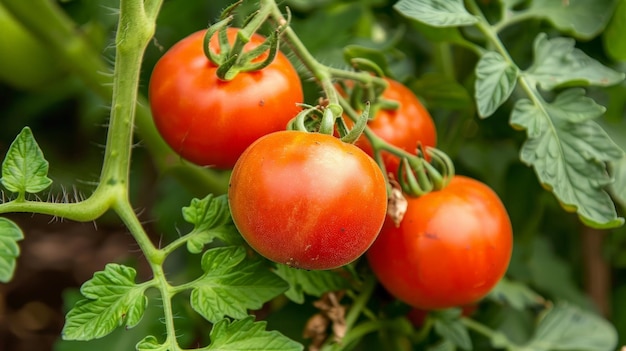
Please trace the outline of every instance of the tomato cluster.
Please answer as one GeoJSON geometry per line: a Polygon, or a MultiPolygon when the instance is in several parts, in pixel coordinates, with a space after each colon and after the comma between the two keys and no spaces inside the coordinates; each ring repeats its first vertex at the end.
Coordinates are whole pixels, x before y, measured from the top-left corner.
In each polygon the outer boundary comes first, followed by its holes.
{"type": "MultiPolygon", "coordinates": [[[[351,263],[365,253],[372,270],[384,287],[398,299],[418,309],[428,310],[473,304],[486,295],[505,273],[512,252],[512,229],[506,210],[496,194],[482,182],[456,175],[445,188],[416,198],[409,198],[407,211],[401,223],[397,224],[387,215],[387,183],[381,169],[372,158],[374,151],[368,139],[361,137],[354,145],[345,143],[331,135],[301,131],[285,131],[286,123],[298,113],[297,104],[303,99],[300,81],[292,65],[280,52],[270,65],[258,71],[241,73],[229,81],[221,81],[216,74],[217,66],[208,60],[202,49],[204,32],[197,32],[184,39],[169,50],[156,65],[150,83],[150,101],[156,125],[166,141],[184,158],[198,164],[233,169],[228,190],[229,203],[234,223],[248,244],[264,257],[276,262],[303,269],[332,269],[351,263]]],[[[381,97],[398,102],[396,109],[380,108],[368,123],[370,130],[390,145],[415,155],[418,145],[434,147],[437,139],[434,121],[417,97],[406,86],[387,78],[388,85],[381,97]]],[[[401,161],[397,155],[383,152],[382,161],[393,177],[401,161]]],[[[262,44],[264,37],[254,34],[245,51],[262,44]]],[[[208,46],[217,53],[220,49],[213,37],[208,46]]],[[[238,30],[228,28],[228,37],[232,42],[238,30]]]]}

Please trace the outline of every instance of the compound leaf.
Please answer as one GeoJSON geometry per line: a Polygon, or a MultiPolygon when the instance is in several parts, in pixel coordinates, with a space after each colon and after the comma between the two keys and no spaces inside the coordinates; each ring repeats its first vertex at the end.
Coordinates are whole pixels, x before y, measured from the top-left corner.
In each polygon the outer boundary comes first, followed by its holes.
{"type": "Polygon", "coordinates": [[[284,293],[288,298],[293,301],[300,304],[304,303],[304,293],[315,296],[322,296],[325,292],[341,290],[349,287],[349,282],[335,271],[310,271],[297,269],[281,264],[277,264],[276,274],[289,283],[289,289],[284,293]]]}
{"type": "Polygon", "coordinates": [[[288,289],[288,284],[266,267],[262,261],[251,261],[245,259],[245,249],[240,246],[214,248],[206,251],[203,255],[201,264],[204,274],[192,284],[192,290],[190,300],[193,309],[209,321],[214,323],[220,320],[225,316],[229,316],[238,319],[244,318],[248,315],[247,310],[260,308],[266,302],[282,293],[288,289]]]}
{"type": "Polygon", "coordinates": [[[588,56],[582,51],[574,47],[575,41],[570,38],[557,38],[549,39],[545,33],[540,33],[536,38],[534,42],[534,58],[533,65],[525,72],[525,76],[530,79],[536,84],[539,84],[543,89],[550,90],[562,85],[582,84],[600,86],[607,86],[616,84],[623,80],[625,75],[615,71],[605,66],[588,56]]]}
{"type": "Polygon", "coordinates": [[[543,18],[549,21],[557,28],[561,31],[570,33],[577,38],[587,40],[592,38],[601,32],[611,17],[614,8],[615,0],[584,0],[566,1],[544,0],[533,0],[528,10],[534,17],[543,18]]]}
{"type": "Polygon", "coordinates": [[[17,242],[24,238],[23,233],[17,224],[6,218],[0,218],[0,282],[6,283],[12,279],[16,265],[16,260],[20,253],[20,249],[17,242]]]}
{"type": "Polygon", "coordinates": [[[494,113],[498,107],[506,101],[514,90],[519,72],[517,66],[505,60],[503,56],[496,52],[488,52],[481,57],[476,67],[475,95],[479,116],[483,118],[488,117],[494,113]]]}
{"type": "Polygon", "coordinates": [[[47,177],[49,165],[45,159],[42,152],[34,138],[30,127],[25,127],[16,138],[11,145],[8,151],[2,166],[2,177],[0,181],[5,188],[12,192],[21,194],[28,193],[37,193],[49,187],[53,180],[47,177]]]}
{"type": "Polygon", "coordinates": [[[606,170],[606,163],[621,159],[624,153],[609,137],[603,129],[591,119],[602,113],[605,109],[584,96],[584,90],[576,88],[564,91],[551,103],[535,100],[522,99],[517,102],[511,116],[511,124],[517,128],[526,129],[528,137],[521,150],[521,160],[529,166],[533,166],[541,184],[553,192],[565,209],[577,212],[582,221],[593,227],[602,228],[617,226],[623,224],[623,219],[617,217],[615,206],[605,189],[612,181],[606,170]],[[576,106],[577,111],[572,111],[571,106],[576,106]]]}
{"type": "Polygon", "coordinates": [[[300,351],[304,349],[302,345],[290,339],[276,331],[266,331],[266,322],[254,322],[253,316],[249,316],[244,319],[231,322],[226,319],[222,319],[215,324],[212,329],[210,335],[211,345],[199,350],[212,351],[220,351],[224,350],[235,351],[300,351]]]}
{"type": "Polygon", "coordinates": [[[193,199],[188,207],[183,207],[183,218],[188,222],[194,225],[193,231],[188,234],[187,249],[192,253],[197,253],[201,252],[206,244],[211,243],[213,239],[218,238],[226,243],[238,244],[242,239],[232,224],[226,195],[215,197],[211,194],[202,199],[193,199]]]}
{"type": "Polygon", "coordinates": [[[452,27],[470,25],[478,22],[478,19],[467,11],[464,6],[462,0],[400,0],[393,6],[398,12],[407,17],[424,23],[431,26],[438,27],[452,27]]]}
{"type": "Polygon", "coordinates": [[[597,316],[572,305],[565,304],[561,303],[546,311],[541,318],[534,335],[524,349],[533,350],[548,350],[552,351],[563,350],[575,350],[598,351],[614,350],[618,344],[616,329],[609,323],[603,319],[597,316]]]}
{"type": "Polygon", "coordinates": [[[128,328],[132,328],[139,323],[147,305],[147,298],[144,293],[146,287],[138,286],[135,282],[136,272],[133,268],[117,264],[107,264],[104,271],[96,272],[93,278],[84,283],[80,292],[87,298],[77,302],[75,306],[70,310],[66,317],[66,321],[62,334],[64,340],[89,340],[99,338],[108,334],[118,327],[124,325],[128,328]]]}

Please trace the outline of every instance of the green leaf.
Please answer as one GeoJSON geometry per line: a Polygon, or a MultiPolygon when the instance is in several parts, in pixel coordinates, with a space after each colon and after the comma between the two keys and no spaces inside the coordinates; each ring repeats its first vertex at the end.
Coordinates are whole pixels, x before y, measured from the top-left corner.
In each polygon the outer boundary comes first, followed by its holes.
{"type": "Polygon", "coordinates": [[[569,89],[558,95],[553,103],[546,103],[537,99],[535,103],[527,99],[518,100],[511,116],[511,124],[515,127],[527,130],[528,139],[522,147],[520,159],[529,166],[533,166],[541,184],[553,192],[565,209],[577,212],[582,221],[591,226],[599,228],[614,227],[622,224],[624,219],[618,218],[612,201],[604,188],[612,181],[606,170],[606,162],[622,159],[624,153],[609,137],[603,129],[591,119],[604,111],[603,107],[596,104],[592,100],[585,97],[583,89],[569,89]],[[576,106],[577,111],[572,111],[572,106],[576,106]]]}
{"type": "Polygon", "coordinates": [[[617,333],[614,327],[607,321],[589,312],[584,311],[579,308],[572,305],[561,303],[546,311],[541,318],[534,335],[525,348],[531,350],[547,350],[545,351],[568,350],[603,351],[615,350],[617,343],[617,333]]]}
{"type": "Polygon", "coordinates": [[[298,351],[305,349],[302,345],[290,339],[276,331],[266,331],[266,322],[254,322],[254,317],[250,316],[240,320],[231,322],[227,319],[223,319],[217,322],[212,329],[210,335],[211,342],[209,346],[201,349],[207,351],[221,351],[225,350],[232,351],[298,351]]]}
{"type": "Polygon", "coordinates": [[[9,282],[13,277],[16,265],[16,260],[20,253],[20,249],[17,242],[24,238],[23,233],[17,224],[6,218],[0,218],[0,282],[5,283],[9,282]]]}
{"type": "Polygon", "coordinates": [[[162,344],[160,344],[156,338],[155,336],[151,335],[147,336],[138,343],[137,342],[136,349],[138,351],[165,351],[169,350],[169,349],[168,345],[162,344]]]}
{"type": "Polygon", "coordinates": [[[325,292],[342,290],[350,286],[349,282],[335,271],[311,271],[296,269],[282,264],[278,264],[275,273],[284,280],[289,283],[289,289],[284,293],[288,298],[293,301],[300,304],[304,303],[304,293],[315,296],[322,296],[325,292]]]}
{"type": "Polygon", "coordinates": [[[611,186],[611,193],[620,204],[624,208],[626,209],[626,157],[622,158],[622,159],[611,164],[612,168],[612,174],[615,181],[611,186]]]}
{"type": "Polygon", "coordinates": [[[618,4],[614,12],[611,20],[603,33],[603,40],[604,48],[607,53],[613,60],[620,61],[626,61],[626,41],[623,37],[626,32],[626,0],[619,0],[618,4]]]}
{"type": "Polygon", "coordinates": [[[478,22],[477,18],[469,13],[465,8],[462,0],[400,0],[394,6],[395,10],[407,17],[435,27],[452,27],[470,25],[478,22]]]}
{"type": "Polygon", "coordinates": [[[517,66],[506,60],[503,56],[496,52],[488,52],[481,57],[476,67],[475,95],[479,116],[485,118],[493,114],[499,106],[503,104],[509,97],[514,90],[519,72],[517,66]]]}
{"type": "Polygon", "coordinates": [[[578,0],[572,1],[544,0],[533,0],[528,11],[530,16],[539,18],[543,18],[551,22],[555,27],[561,31],[569,33],[577,38],[587,40],[593,38],[603,30],[609,20],[614,8],[615,0],[578,0]]]}
{"type": "Polygon", "coordinates": [[[504,276],[489,294],[488,297],[495,301],[506,302],[512,307],[519,310],[524,310],[530,307],[535,307],[538,305],[542,305],[546,302],[541,296],[532,290],[526,285],[522,283],[511,281],[504,276]]]}
{"type": "Polygon", "coordinates": [[[93,278],[83,284],[80,291],[87,299],[81,300],[70,310],[66,317],[66,321],[62,334],[64,340],[89,340],[102,337],[110,333],[116,328],[123,325],[127,328],[131,328],[138,324],[142,317],[147,305],[147,298],[144,293],[146,287],[138,286],[135,282],[136,272],[133,268],[116,264],[107,264],[104,271],[95,273],[93,278]]]}
{"type": "Polygon", "coordinates": [[[210,243],[216,238],[230,244],[239,244],[242,240],[240,235],[232,224],[226,195],[215,197],[211,194],[202,199],[192,199],[190,206],[182,208],[184,220],[194,225],[193,231],[188,234],[187,249],[192,253],[200,253],[206,244],[210,243]]]}
{"type": "Polygon", "coordinates": [[[2,166],[2,177],[0,181],[5,188],[12,192],[21,194],[28,193],[37,193],[49,187],[53,180],[47,177],[49,164],[45,159],[42,152],[34,138],[32,133],[29,127],[25,127],[16,138],[11,145],[8,151],[2,166]]]}
{"type": "Polygon", "coordinates": [[[461,314],[461,310],[457,308],[453,309],[449,309],[444,311],[439,311],[431,314],[435,318],[434,323],[434,331],[443,338],[453,343],[457,346],[465,350],[473,350],[472,342],[467,329],[463,323],[459,319],[461,314]]]}
{"type": "Polygon", "coordinates": [[[240,246],[214,248],[206,251],[203,256],[201,265],[204,272],[203,276],[192,284],[193,289],[191,293],[190,301],[193,309],[209,321],[214,323],[227,316],[239,319],[244,318],[248,315],[247,309],[258,309],[266,302],[282,293],[288,289],[288,284],[271,271],[260,261],[245,260],[246,253],[244,248],[240,246]]]}
{"type": "Polygon", "coordinates": [[[545,33],[540,33],[536,38],[534,42],[534,58],[533,65],[525,72],[525,76],[535,84],[539,84],[543,89],[550,90],[563,85],[584,85],[607,86],[616,84],[623,80],[625,76],[624,73],[617,72],[605,66],[588,56],[582,51],[574,47],[575,41],[570,38],[557,38],[549,39],[545,33]]]}
{"type": "Polygon", "coordinates": [[[421,98],[423,98],[429,108],[463,109],[464,110],[472,107],[473,101],[466,89],[460,84],[454,80],[440,73],[429,72],[424,74],[417,79],[409,83],[411,89],[421,98]]]}

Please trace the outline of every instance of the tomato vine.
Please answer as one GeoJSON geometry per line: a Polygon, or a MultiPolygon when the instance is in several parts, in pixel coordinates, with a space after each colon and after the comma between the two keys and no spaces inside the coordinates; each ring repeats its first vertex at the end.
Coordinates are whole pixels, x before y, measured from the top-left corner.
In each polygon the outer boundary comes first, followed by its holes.
{"type": "MultiPolygon", "coordinates": [[[[232,176],[182,162],[177,152],[168,147],[153,124],[146,99],[139,94],[140,76],[145,50],[153,39],[163,0],[121,1],[115,40],[115,61],[112,71],[54,2],[35,0],[35,5],[17,0],[4,0],[0,2],[57,56],[69,62],[66,68],[78,76],[101,97],[112,101],[99,183],[88,198],[72,203],[54,203],[32,199],[49,187],[48,164],[30,129],[25,127],[10,147],[3,163],[1,185],[14,195],[0,204],[0,213],[29,212],[84,222],[99,219],[109,210],[116,214],[135,240],[149,266],[152,278],[136,283],[137,270],[129,266],[111,263],[81,286],[82,299],[68,312],[62,337],[67,340],[90,340],[107,336],[120,326],[130,329],[139,324],[153,298],[146,291],[157,290],[165,329],[164,337],[147,334],[136,345],[137,350],[183,350],[191,346],[182,343],[177,332],[175,297],[186,296],[190,309],[212,325],[207,345],[196,350],[241,349],[303,350],[304,346],[277,331],[268,330],[266,322],[249,315],[284,297],[300,304],[310,295],[323,298],[334,291],[345,291],[350,306],[347,312],[339,300],[321,310],[326,326],[319,341],[310,345],[321,350],[351,350],[372,332],[401,349],[406,341],[416,344],[435,341],[442,347],[472,349],[470,331],[483,335],[494,348],[546,350],[554,345],[575,347],[576,337],[566,341],[554,335],[583,335],[580,325],[565,322],[584,320],[598,332],[585,340],[593,351],[615,347],[616,335],[603,319],[566,304],[551,305],[530,289],[501,278],[510,258],[510,245],[504,245],[498,268],[485,263],[486,270],[497,271],[486,289],[463,300],[415,302],[407,297],[415,287],[402,287],[402,295],[388,289],[395,298],[372,303],[382,267],[355,261],[372,244],[385,215],[386,197],[400,188],[412,201],[427,201],[430,191],[442,196],[454,177],[455,168],[447,154],[429,145],[411,150],[402,145],[396,145],[377,134],[366,122],[382,110],[397,111],[407,103],[385,100],[384,93],[393,87],[376,58],[351,57],[352,69],[340,69],[323,64],[311,53],[291,25],[290,11],[273,0],[260,0],[232,43],[224,39],[238,3],[226,9],[216,27],[209,28],[204,46],[206,55],[218,64],[219,83],[235,82],[237,75],[267,70],[282,44],[323,91],[316,105],[299,105],[305,109],[290,124],[300,132],[278,132],[257,140],[253,146],[270,143],[252,158],[260,163],[241,181],[243,165],[235,166],[232,176]],[[193,230],[163,245],[153,242],[130,200],[130,171],[135,133],[144,141],[159,171],[177,173],[208,196],[193,200],[181,213],[193,230]],[[462,315],[456,306],[484,298],[491,291],[487,299],[519,308],[541,309],[535,333],[522,346],[504,333],[462,315]],[[305,156],[303,143],[286,143],[281,136],[296,135],[313,140],[306,147],[338,145],[334,165],[328,161],[333,152],[326,150],[326,156],[312,153],[313,166],[304,167],[301,174],[288,173],[261,194],[258,201],[240,208],[262,184],[261,170],[273,165],[263,155],[305,156]],[[190,255],[199,255],[200,273],[185,283],[173,282],[164,262],[183,246],[190,255]],[[299,184],[312,185],[292,198],[309,206],[325,194],[340,195],[329,212],[303,213],[312,208],[295,206],[293,202],[270,208],[282,189],[291,196],[299,184]],[[275,29],[256,53],[270,52],[266,61],[245,60],[244,46],[264,24],[275,29]],[[406,303],[424,308],[446,310],[433,312],[422,330],[412,327],[405,316],[406,303]],[[297,257],[286,248],[292,244],[310,249],[313,244],[301,244],[293,233],[304,234],[313,227],[310,237],[322,242],[324,251],[313,247],[313,256],[297,257]],[[366,155],[344,141],[356,142],[362,132],[372,149],[371,154],[383,174],[366,155]],[[357,155],[369,166],[352,170],[339,189],[333,188],[357,155]],[[358,93],[348,96],[337,81],[349,81],[358,93]],[[326,336],[330,324],[339,326],[344,335],[326,336]],[[223,50],[212,51],[208,41],[216,35],[223,50]],[[241,184],[254,186],[237,197],[232,195],[241,184]],[[335,239],[320,235],[324,230],[344,235],[335,239]],[[394,155],[398,160],[391,167],[383,155],[394,155]],[[342,210],[350,220],[333,222],[342,210]],[[372,171],[376,182],[358,177],[372,171]],[[353,237],[365,238],[367,242],[349,241],[346,231],[353,237]],[[298,271],[289,266],[332,271],[298,271]],[[275,262],[270,262],[251,252],[250,247],[275,262]],[[336,260],[337,251],[355,249],[336,260]],[[330,264],[310,264],[321,256],[330,264]],[[278,233],[282,236],[270,240],[269,235],[278,233]],[[297,150],[287,154],[288,145],[297,150]]],[[[462,37],[455,43],[477,54],[475,94],[478,115],[486,119],[513,97],[512,126],[526,130],[528,139],[522,147],[521,161],[535,168],[541,184],[551,189],[567,210],[575,210],[586,225],[609,228],[623,224],[604,187],[610,183],[606,165],[623,157],[623,152],[592,119],[605,111],[580,89],[569,86],[578,82],[604,87],[622,81],[625,75],[605,67],[574,47],[573,41],[540,34],[534,39],[534,65],[523,71],[498,35],[508,26],[540,15],[548,6],[541,0],[518,12],[519,1],[502,1],[501,21],[491,24],[477,1],[400,0],[394,8],[404,16],[438,28],[475,27],[487,43],[484,47],[462,37]],[[539,147],[541,142],[556,144],[557,156],[539,147]],[[594,178],[579,189],[574,189],[582,174],[594,178]],[[559,69],[546,58],[551,55],[567,62],[559,69]],[[588,64],[586,71],[565,72],[581,62],[588,64]],[[555,91],[551,101],[542,90],[555,91]],[[514,96],[516,86],[525,97],[514,96]],[[565,149],[574,138],[572,150],[565,149]]],[[[15,222],[0,218],[0,256],[0,281],[11,280],[23,234],[15,222]]],[[[433,252],[435,258],[425,266],[434,268],[448,257],[448,251],[433,252]]],[[[399,250],[392,250],[382,260],[384,265],[398,258],[399,250]]],[[[418,218],[413,208],[405,225],[430,220],[418,218]]],[[[421,291],[453,283],[428,281],[421,291]]],[[[462,289],[465,293],[484,280],[482,275],[462,289]]],[[[436,228],[427,228],[424,236],[445,236],[436,228]]],[[[392,268],[413,275],[410,263],[392,268]]],[[[397,231],[399,217],[382,230],[397,231]]],[[[481,255],[495,247],[485,244],[477,249],[481,255]]],[[[487,222],[485,213],[469,222],[487,222]]],[[[546,14],[560,30],[562,23],[546,14]]],[[[591,33],[573,31],[582,38],[591,33]]],[[[241,160],[255,150],[248,148],[241,160]]],[[[278,169],[266,177],[278,177],[278,169]]]]}

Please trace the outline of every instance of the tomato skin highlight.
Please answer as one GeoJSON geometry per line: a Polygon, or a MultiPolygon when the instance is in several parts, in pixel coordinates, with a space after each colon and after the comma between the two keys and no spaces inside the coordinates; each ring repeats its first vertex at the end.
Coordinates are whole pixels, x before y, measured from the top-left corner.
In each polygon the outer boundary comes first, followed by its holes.
{"type": "Polygon", "coordinates": [[[381,283],[396,298],[414,307],[426,310],[434,310],[472,304],[484,297],[497,283],[505,273],[511,257],[513,241],[511,224],[506,209],[496,194],[486,185],[476,180],[456,175],[445,189],[416,198],[408,198],[408,210],[398,228],[388,217],[377,240],[367,252],[368,262],[381,283]]]}
{"type": "MultiPolygon", "coordinates": [[[[300,79],[295,69],[284,54],[280,52],[269,66],[259,71],[239,73],[232,81],[220,81],[216,74],[217,67],[206,58],[203,51],[203,40],[206,30],[194,33],[178,42],[165,53],[154,67],[150,81],[149,90],[150,104],[156,126],[162,136],[172,149],[185,159],[199,165],[227,169],[232,168],[240,155],[253,141],[266,134],[285,129],[287,124],[301,109],[295,104],[303,102],[303,94],[300,79]]],[[[256,33],[246,45],[244,51],[252,49],[265,40],[256,33]]],[[[233,42],[238,29],[228,28],[229,41],[233,42]]],[[[210,44],[214,51],[218,51],[217,37],[213,36],[210,44]]]]}
{"type": "MultiPolygon", "coordinates": [[[[374,118],[368,122],[368,127],[378,136],[387,142],[414,155],[419,142],[424,147],[436,147],[437,135],[434,122],[430,114],[413,92],[401,83],[391,79],[385,78],[389,85],[382,95],[384,99],[396,101],[400,104],[399,108],[394,110],[379,109],[374,118]]],[[[383,150],[382,154],[387,172],[396,174],[401,159],[383,150]]],[[[368,155],[373,156],[373,149],[366,136],[362,136],[355,144],[365,151],[368,155]]],[[[354,124],[346,118],[345,119],[348,125],[354,124]]]]}
{"type": "Polygon", "coordinates": [[[259,253],[270,260],[297,268],[322,270],[340,267],[357,259],[368,249],[377,236],[386,216],[387,196],[384,177],[380,169],[372,159],[354,145],[345,143],[329,135],[291,131],[281,131],[264,136],[251,145],[241,156],[233,170],[228,193],[230,208],[234,223],[246,241],[259,253]]]}

